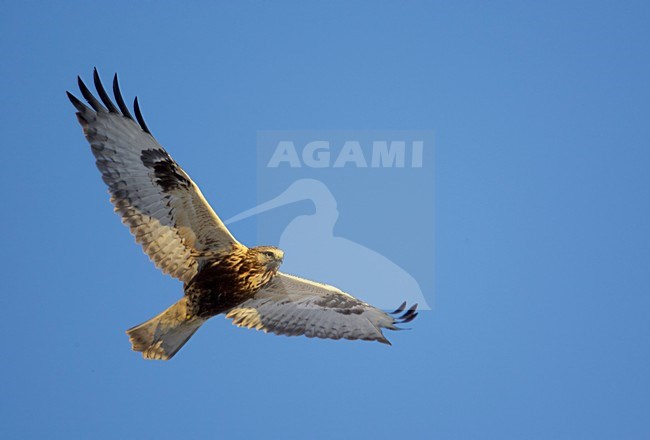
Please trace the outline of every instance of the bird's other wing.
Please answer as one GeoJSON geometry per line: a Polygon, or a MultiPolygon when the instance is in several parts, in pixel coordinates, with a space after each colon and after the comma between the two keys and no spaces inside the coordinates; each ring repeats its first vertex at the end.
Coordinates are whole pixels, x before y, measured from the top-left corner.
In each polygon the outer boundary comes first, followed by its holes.
{"type": "Polygon", "coordinates": [[[282,273],[278,273],[268,285],[257,293],[253,298],[228,311],[226,317],[232,319],[234,324],[241,327],[251,328],[288,336],[302,335],[319,338],[360,340],[374,340],[384,343],[390,344],[382,333],[382,329],[399,330],[397,324],[409,322],[417,316],[416,304],[405,312],[405,302],[393,314],[403,314],[398,319],[332,286],[325,285],[282,273]]]}
{"type": "Polygon", "coordinates": [[[125,103],[120,92],[116,74],[113,83],[113,90],[117,106],[109,98],[95,69],[94,83],[101,102],[97,100],[79,77],[79,87],[90,108],[68,92],[68,97],[77,110],[76,114],[91,148],[104,181],[108,186],[113,205],[146,253],[159,269],[184,282],[188,282],[197,272],[200,256],[208,252],[217,252],[240,245],[230,233],[205,199],[198,187],[151,134],[142,117],[137,99],[134,103],[135,121],[125,103]]]}

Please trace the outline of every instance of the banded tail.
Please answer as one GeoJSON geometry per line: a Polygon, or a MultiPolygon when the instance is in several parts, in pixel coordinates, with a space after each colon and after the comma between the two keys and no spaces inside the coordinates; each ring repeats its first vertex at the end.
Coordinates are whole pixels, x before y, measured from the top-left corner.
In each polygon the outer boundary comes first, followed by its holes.
{"type": "Polygon", "coordinates": [[[176,303],[157,316],[126,331],[130,339],[133,351],[140,351],[145,359],[168,360],[172,358],[206,320],[202,318],[193,317],[187,318],[186,298],[184,297],[176,303]]]}

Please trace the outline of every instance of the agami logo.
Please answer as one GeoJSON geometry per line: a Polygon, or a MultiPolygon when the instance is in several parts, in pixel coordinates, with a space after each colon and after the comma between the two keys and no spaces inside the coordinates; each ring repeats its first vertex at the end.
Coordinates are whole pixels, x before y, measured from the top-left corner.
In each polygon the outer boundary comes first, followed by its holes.
{"type": "Polygon", "coordinates": [[[304,166],[315,168],[324,168],[328,167],[339,168],[350,166],[361,168],[388,168],[395,167],[402,168],[406,166],[417,168],[422,168],[424,141],[418,140],[409,142],[403,141],[373,141],[364,149],[360,140],[347,140],[337,149],[333,148],[330,141],[322,140],[311,141],[304,145],[300,155],[293,140],[281,140],[277,145],[267,165],[270,168],[275,168],[284,164],[293,168],[304,166]],[[369,149],[370,154],[366,153],[369,149]]]}
{"type": "Polygon", "coordinates": [[[418,303],[421,310],[431,308],[433,298],[433,167],[428,165],[433,155],[432,132],[284,132],[260,132],[258,136],[258,205],[227,220],[227,225],[253,217],[257,220],[259,242],[275,243],[286,252],[282,271],[335,286],[384,310],[392,310],[405,300],[409,303],[418,303]]]}

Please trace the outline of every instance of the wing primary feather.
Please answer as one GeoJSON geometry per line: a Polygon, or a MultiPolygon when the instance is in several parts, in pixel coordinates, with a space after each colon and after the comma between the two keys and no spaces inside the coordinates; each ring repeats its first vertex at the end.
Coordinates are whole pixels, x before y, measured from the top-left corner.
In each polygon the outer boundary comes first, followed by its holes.
{"type": "Polygon", "coordinates": [[[407,319],[402,321],[402,323],[407,323],[412,321],[417,317],[419,313],[417,312],[416,312],[411,315],[407,319]]]}
{"type": "Polygon", "coordinates": [[[107,109],[103,107],[101,103],[95,98],[79,76],[78,77],[78,84],[81,92],[84,97],[88,103],[95,111],[100,112],[107,112],[107,109]]]}
{"type": "Polygon", "coordinates": [[[95,67],[93,73],[94,84],[97,91],[102,101],[111,113],[119,113],[118,109],[115,106],[106,92],[102,83],[99,76],[98,72],[95,67]]]}
{"type": "Polygon", "coordinates": [[[132,120],[134,119],[125,103],[120,90],[119,86],[118,77],[115,73],[113,81],[113,92],[118,105],[123,115],[124,116],[132,120]]]}
{"type": "Polygon", "coordinates": [[[67,94],[92,150],[103,181],[107,184],[115,209],[154,264],[164,272],[186,283],[195,277],[200,268],[202,253],[208,251],[217,254],[224,251],[230,252],[233,247],[241,246],[229,232],[197,188],[182,169],[168,155],[154,139],[142,116],[138,100],[134,101],[138,119],[130,100],[128,109],[122,95],[117,74],[113,79],[113,94],[108,83],[104,85],[97,69],[92,69],[94,86],[78,77],[79,92],[67,94]],[[165,191],[160,182],[161,177],[165,184],[183,183],[174,193],[165,191]],[[148,154],[155,160],[147,162],[148,154]],[[134,122],[126,122],[127,117],[134,122]]]}
{"type": "Polygon", "coordinates": [[[134,108],[137,120],[143,130],[147,133],[151,135],[151,133],[146,124],[142,116],[137,97],[135,97],[134,104],[134,108]]]}
{"type": "Polygon", "coordinates": [[[419,313],[418,312],[414,312],[416,313],[411,314],[405,318],[403,318],[397,323],[399,324],[403,324],[408,323],[412,321],[417,317],[419,313]]]}
{"type": "Polygon", "coordinates": [[[405,308],[407,304],[405,300],[395,311],[391,312],[391,314],[396,315],[402,312],[405,308]]]}
{"type": "Polygon", "coordinates": [[[89,110],[89,108],[84,104],[81,101],[68,91],[66,91],[67,96],[73,105],[79,112],[83,113],[89,110]]]}
{"type": "Polygon", "coordinates": [[[416,311],[418,304],[416,303],[405,313],[399,318],[398,319],[398,323],[407,323],[411,321],[416,317],[418,313],[416,311]]]}

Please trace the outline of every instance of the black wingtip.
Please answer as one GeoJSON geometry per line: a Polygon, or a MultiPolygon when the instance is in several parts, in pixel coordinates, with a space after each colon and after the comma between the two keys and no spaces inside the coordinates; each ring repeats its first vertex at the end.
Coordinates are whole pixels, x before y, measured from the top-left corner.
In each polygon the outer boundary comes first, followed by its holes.
{"type": "Polygon", "coordinates": [[[79,121],[82,125],[87,123],[87,119],[83,115],[90,111],[88,107],[85,105],[76,97],[68,91],[65,92],[67,96],[70,101],[77,110],[77,116],[79,121]]]}
{"type": "Polygon", "coordinates": [[[93,78],[95,87],[102,101],[107,108],[109,112],[114,113],[119,113],[118,109],[117,109],[113,103],[105,90],[100,78],[98,72],[96,68],[94,68],[93,73],[93,78]]]}
{"type": "Polygon", "coordinates": [[[405,308],[407,304],[405,300],[395,311],[391,312],[391,314],[395,315],[401,313],[405,308]]]}
{"type": "Polygon", "coordinates": [[[118,76],[116,72],[113,79],[113,92],[118,105],[123,116],[133,120],[133,117],[130,112],[123,99],[119,85],[118,76]]]}
{"type": "Polygon", "coordinates": [[[417,317],[419,313],[417,312],[414,313],[407,317],[402,319],[401,323],[404,324],[404,323],[408,323],[412,321],[417,317]]]}
{"type": "Polygon", "coordinates": [[[416,303],[408,309],[404,314],[395,320],[395,322],[400,324],[405,323],[406,323],[410,322],[416,318],[418,314],[417,309],[418,304],[416,303]]]}
{"type": "Polygon", "coordinates": [[[134,102],[134,108],[137,120],[143,130],[147,133],[151,135],[151,133],[146,124],[142,116],[137,97],[135,97],[134,102]]]}
{"type": "Polygon", "coordinates": [[[78,78],[78,85],[83,96],[91,107],[98,112],[102,111],[106,113],[107,109],[103,107],[101,103],[96,99],[87,87],[79,75],[78,78]]]}
{"type": "Polygon", "coordinates": [[[71,103],[79,110],[81,111],[85,106],[82,102],[71,93],[68,91],[66,91],[66,94],[71,103]]]}

